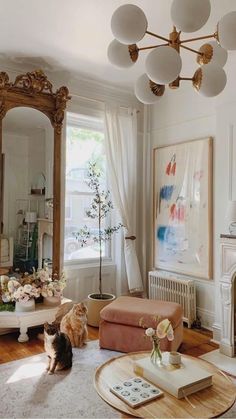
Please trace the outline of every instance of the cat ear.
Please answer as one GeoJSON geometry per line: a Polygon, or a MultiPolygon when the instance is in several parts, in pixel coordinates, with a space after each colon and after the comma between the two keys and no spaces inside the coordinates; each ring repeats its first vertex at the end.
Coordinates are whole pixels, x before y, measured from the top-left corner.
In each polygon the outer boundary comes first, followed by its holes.
{"type": "Polygon", "coordinates": [[[49,325],[49,323],[47,322],[44,323],[44,328],[47,328],[49,325]]]}
{"type": "Polygon", "coordinates": [[[81,303],[81,307],[86,314],[88,311],[88,309],[86,305],[82,302],[81,303]]]}

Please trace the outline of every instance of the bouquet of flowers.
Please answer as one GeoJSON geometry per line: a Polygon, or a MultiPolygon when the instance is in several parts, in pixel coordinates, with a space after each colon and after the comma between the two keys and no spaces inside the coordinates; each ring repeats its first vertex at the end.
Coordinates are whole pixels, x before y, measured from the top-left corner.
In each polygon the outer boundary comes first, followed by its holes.
{"type": "MultiPolygon", "coordinates": [[[[9,284],[10,278],[7,276],[1,276],[1,284],[0,282],[1,290],[1,298],[3,302],[4,303],[8,303],[13,301],[13,298],[11,290],[11,285],[9,290],[9,284]]],[[[14,277],[12,280],[12,287],[14,283],[14,289],[18,289],[16,288],[21,285],[20,284],[14,277]]]]}
{"type": "Polygon", "coordinates": [[[145,332],[145,335],[151,338],[153,346],[153,348],[150,357],[152,362],[155,363],[159,362],[159,364],[162,360],[162,355],[160,347],[160,340],[166,337],[170,341],[174,340],[174,334],[172,326],[170,321],[167,318],[158,323],[156,329],[151,328],[147,328],[145,332]]]}
{"type": "Polygon", "coordinates": [[[32,284],[26,284],[22,286],[19,282],[14,280],[15,279],[11,279],[8,284],[8,288],[12,297],[12,300],[15,301],[23,302],[23,303],[28,301],[32,298],[38,298],[40,295],[41,289],[32,284]],[[18,282],[19,286],[15,287],[15,282],[18,282]]]}
{"type": "Polygon", "coordinates": [[[54,297],[52,296],[58,297],[58,298],[62,296],[63,289],[65,288],[66,284],[66,282],[64,272],[58,279],[57,275],[52,276],[48,269],[42,269],[33,273],[36,277],[36,279],[40,281],[41,287],[41,295],[44,297],[54,297]]]}

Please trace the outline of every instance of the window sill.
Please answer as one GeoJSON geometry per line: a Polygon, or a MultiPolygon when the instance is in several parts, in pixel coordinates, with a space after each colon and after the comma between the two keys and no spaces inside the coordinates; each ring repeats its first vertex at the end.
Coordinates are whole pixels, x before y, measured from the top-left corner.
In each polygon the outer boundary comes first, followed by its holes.
{"type": "MultiPolygon", "coordinates": [[[[99,261],[97,261],[93,259],[85,261],[77,262],[79,261],[65,261],[64,264],[65,269],[72,269],[70,270],[78,269],[95,268],[99,268],[99,261]]],[[[104,267],[115,266],[115,264],[110,257],[105,259],[103,259],[102,266],[104,267]]]]}

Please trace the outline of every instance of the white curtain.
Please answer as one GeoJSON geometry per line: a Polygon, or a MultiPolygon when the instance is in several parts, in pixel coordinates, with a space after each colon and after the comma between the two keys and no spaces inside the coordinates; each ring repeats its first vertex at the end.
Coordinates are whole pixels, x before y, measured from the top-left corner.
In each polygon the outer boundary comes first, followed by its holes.
{"type": "Polygon", "coordinates": [[[137,202],[136,198],[138,185],[137,178],[137,113],[135,109],[130,109],[125,114],[116,108],[107,108],[105,111],[105,126],[106,132],[105,139],[106,152],[108,164],[108,175],[115,204],[119,211],[125,234],[124,237],[124,252],[127,278],[129,291],[132,293],[143,291],[143,285],[138,261],[135,247],[136,215],[136,208],[137,202]]]}

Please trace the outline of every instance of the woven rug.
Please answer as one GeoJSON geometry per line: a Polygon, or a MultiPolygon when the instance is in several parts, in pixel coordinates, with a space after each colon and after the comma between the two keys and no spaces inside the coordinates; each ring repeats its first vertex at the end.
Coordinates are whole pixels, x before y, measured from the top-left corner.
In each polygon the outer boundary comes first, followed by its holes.
{"type": "Polygon", "coordinates": [[[99,350],[98,341],[94,341],[88,343],[83,349],[73,349],[73,368],[69,371],[62,371],[58,372],[53,375],[48,375],[45,371],[47,360],[46,354],[42,354],[30,357],[0,365],[0,418],[100,418],[113,418],[120,417],[120,414],[102,400],[97,394],[93,386],[93,380],[95,368],[110,358],[119,355],[119,353],[106,350],[99,350]]]}

